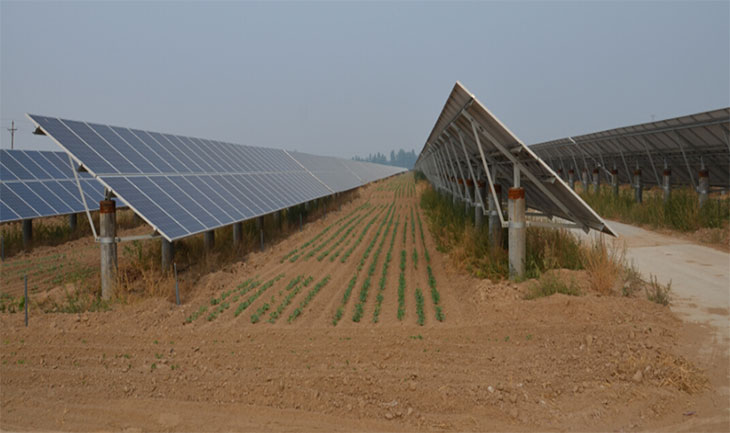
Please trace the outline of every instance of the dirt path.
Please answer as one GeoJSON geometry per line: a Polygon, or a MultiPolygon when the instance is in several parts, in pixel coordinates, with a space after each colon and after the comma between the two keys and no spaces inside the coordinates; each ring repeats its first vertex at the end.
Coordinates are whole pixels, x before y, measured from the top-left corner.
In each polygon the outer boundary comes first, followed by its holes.
{"type": "Polygon", "coordinates": [[[708,324],[717,329],[719,336],[726,341],[730,341],[730,324],[728,315],[730,314],[730,254],[685,240],[672,237],[617,222],[610,222],[611,226],[617,230],[627,247],[627,257],[634,262],[643,275],[648,278],[650,274],[656,276],[661,284],[672,283],[673,301],[671,307],[683,320],[708,324]]]}
{"type": "Polygon", "coordinates": [[[679,340],[684,353],[696,360],[699,366],[707,371],[711,383],[719,392],[723,415],[700,421],[687,423],[682,427],[685,431],[713,429],[730,418],[730,344],[730,253],[693,242],[691,238],[670,236],[615,221],[608,222],[619,235],[618,242],[626,247],[626,256],[636,267],[645,279],[649,280],[653,276],[663,285],[671,284],[671,300],[670,309],[685,323],[679,340]]]}

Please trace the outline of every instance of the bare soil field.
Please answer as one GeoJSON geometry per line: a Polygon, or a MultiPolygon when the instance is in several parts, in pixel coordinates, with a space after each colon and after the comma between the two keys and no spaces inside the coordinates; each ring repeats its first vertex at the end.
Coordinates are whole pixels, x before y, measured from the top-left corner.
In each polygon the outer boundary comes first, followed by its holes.
{"type": "MultiPolygon", "coordinates": [[[[438,252],[429,232],[412,176],[406,175],[364,187],[359,198],[261,252],[255,252],[184,287],[181,307],[168,296],[113,303],[109,311],[76,314],[31,312],[31,326],[25,328],[22,313],[0,313],[0,430],[123,431],[542,431],[551,430],[592,431],[728,431],[728,347],[713,341],[711,329],[680,321],[669,309],[640,297],[600,296],[588,287],[580,271],[570,271],[581,286],[583,296],[555,295],[530,301],[523,299],[531,280],[518,284],[476,279],[454,270],[449,257],[438,252]]],[[[92,249],[82,263],[99,260],[92,249]]],[[[54,254],[69,246],[53,247],[54,254]]]]}

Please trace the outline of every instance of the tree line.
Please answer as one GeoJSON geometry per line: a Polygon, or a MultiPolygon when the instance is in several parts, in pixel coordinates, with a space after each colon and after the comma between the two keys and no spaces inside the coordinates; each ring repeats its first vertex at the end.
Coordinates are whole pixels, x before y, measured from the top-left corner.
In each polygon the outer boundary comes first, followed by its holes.
{"type": "Polygon", "coordinates": [[[369,162],[400,167],[408,169],[412,169],[417,159],[417,155],[414,150],[406,151],[402,149],[397,150],[399,151],[391,150],[389,159],[385,154],[378,152],[374,154],[370,154],[366,157],[362,157],[356,156],[351,159],[359,161],[369,162]]]}

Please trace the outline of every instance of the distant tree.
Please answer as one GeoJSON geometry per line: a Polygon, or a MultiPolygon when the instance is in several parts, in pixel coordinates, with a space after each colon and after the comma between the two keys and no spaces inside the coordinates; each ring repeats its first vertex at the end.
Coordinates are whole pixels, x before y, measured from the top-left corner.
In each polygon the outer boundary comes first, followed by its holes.
{"type": "Polygon", "coordinates": [[[417,155],[414,150],[406,151],[400,148],[397,152],[391,149],[389,158],[385,155],[379,152],[374,155],[371,153],[365,158],[355,156],[351,159],[358,161],[362,161],[388,165],[401,167],[409,169],[413,168],[417,158],[417,155]]]}

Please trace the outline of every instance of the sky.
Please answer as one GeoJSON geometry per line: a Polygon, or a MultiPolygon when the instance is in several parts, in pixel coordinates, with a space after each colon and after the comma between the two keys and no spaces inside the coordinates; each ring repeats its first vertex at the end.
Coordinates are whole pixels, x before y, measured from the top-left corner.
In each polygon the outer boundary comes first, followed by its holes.
{"type": "Polygon", "coordinates": [[[16,148],[58,150],[50,138],[31,135],[32,125],[24,113],[47,115],[347,158],[400,148],[421,150],[456,80],[462,83],[526,144],[730,106],[730,2],[393,2],[389,3],[109,2],[0,2],[0,148],[10,147],[10,121],[16,120],[16,148]]]}

